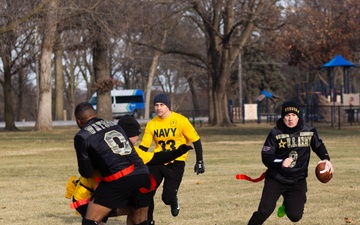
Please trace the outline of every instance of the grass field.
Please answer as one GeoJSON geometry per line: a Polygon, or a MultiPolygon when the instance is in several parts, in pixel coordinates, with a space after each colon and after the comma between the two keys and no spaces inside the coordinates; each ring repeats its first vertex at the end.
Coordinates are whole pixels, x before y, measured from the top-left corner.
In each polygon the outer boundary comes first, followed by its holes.
{"type": "MultiPolygon", "coordinates": [[[[245,225],[253,212],[257,208],[261,194],[263,182],[255,183],[236,180],[235,175],[239,173],[245,173],[252,177],[258,177],[265,169],[260,157],[260,150],[268,132],[272,125],[266,124],[239,124],[235,127],[227,128],[209,128],[205,126],[197,129],[202,139],[206,172],[201,175],[196,175],[192,172],[195,161],[195,152],[190,152],[187,162],[184,178],[178,194],[181,210],[179,216],[175,218],[171,216],[170,208],[161,202],[160,195],[162,188],[159,189],[155,197],[155,213],[154,218],[157,225],[245,225]]],[[[51,225],[64,224],[81,224],[81,219],[69,206],[70,200],[65,198],[65,186],[68,179],[71,175],[77,175],[77,163],[73,145],[73,136],[78,131],[77,127],[58,127],[49,132],[34,132],[29,128],[23,128],[18,132],[10,132],[0,131],[0,196],[0,223],[16,225],[47,224],[51,225]]],[[[308,182],[308,200],[306,204],[303,219],[295,224],[310,225],[327,225],[360,224],[360,190],[359,183],[360,163],[359,148],[360,127],[350,127],[339,129],[318,126],[318,130],[330,153],[335,170],[333,179],[327,184],[320,183],[315,177],[314,169],[318,160],[317,156],[313,154],[310,162],[308,182]]],[[[269,225],[282,225],[293,224],[286,217],[278,218],[275,211],[264,224],[269,225]]],[[[109,218],[108,224],[125,224],[125,217],[109,218]]],[[[277,205],[281,204],[281,197],[277,205]]]]}

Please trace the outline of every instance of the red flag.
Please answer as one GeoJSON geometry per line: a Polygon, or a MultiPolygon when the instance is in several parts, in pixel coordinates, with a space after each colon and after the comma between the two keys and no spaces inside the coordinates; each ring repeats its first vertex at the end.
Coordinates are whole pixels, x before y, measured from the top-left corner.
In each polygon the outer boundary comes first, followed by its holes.
{"type": "Polygon", "coordinates": [[[236,175],[236,179],[241,180],[245,180],[253,182],[257,182],[262,181],[265,177],[265,172],[263,172],[259,177],[254,179],[250,177],[245,174],[238,174],[236,175]]]}

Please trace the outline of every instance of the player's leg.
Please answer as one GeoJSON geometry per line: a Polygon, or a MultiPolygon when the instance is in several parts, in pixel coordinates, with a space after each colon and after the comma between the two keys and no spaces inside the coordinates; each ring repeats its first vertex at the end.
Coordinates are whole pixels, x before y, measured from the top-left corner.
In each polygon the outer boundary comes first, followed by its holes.
{"type": "MultiPolygon", "coordinates": [[[[88,205],[89,204],[84,204],[86,205],[82,205],[76,208],[76,211],[83,217],[81,218],[85,218],[88,205]]],[[[107,215],[105,218],[103,218],[101,223],[98,224],[102,225],[100,224],[106,224],[106,223],[108,219],[107,215]]],[[[109,215],[110,217],[111,213],[111,211],[109,215]]],[[[75,201],[74,199],[73,201],[75,201]]],[[[130,225],[132,225],[131,223],[130,225]]]]}
{"type": "Polygon", "coordinates": [[[171,212],[174,217],[177,216],[180,210],[180,204],[179,206],[177,195],[182,179],[184,173],[185,163],[184,161],[175,161],[175,162],[167,165],[165,170],[163,172],[165,178],[164,179],[163,191],[162,195],[162,199],[165,204],[171,206],[171,212]]]}
{"type": "Polygon", "coordinates": [[[135,188],[128,202],[128,203],[130,210],[130,214],[132,221],[135,225],[143,225],[148,224],[148,209],[150,198],[152,197],[151,192],[149,193],[145,193],[140,190],[143,189],[150,190],[151,184],[150,178],[149,174],[140,174],[138,175],[134,175],[132,181],[136,183],[135,188]]]}
{"type": "Polygon", "coordinates": [[[150,224],[147,220],[145,221],[144,221],[138,224],[133,224],[136,225],[149,225],[150,224]]]}
{"type": "Polygon", "coordinates": [[[161,171],[161,167],[164,167],[164,165],[157,165],[153,166],[149,166],[149,169],[150,173],[154,178],[156,182],[156,189],[152,192],[150,194],[150,199],[148,211],[148,219],[150,222],[150,224],[154,224],[153,220],[154,206],[155,208],[154,201],[154,196],[158,187],[159,187],[163,179],[163,176],[161,171]]]}
{"type": "Polygon", "coordinates": [[[148,220],[147,218],[148,216],[148,207],[141,207],[143,208],[135,209],[131,209],[131,216],[132,220],[134,223],[134,225],[141,224],[145,221],[147,222],[143,224],[148,224],[148,220]]]}
{"type": "Polygon", "coordinates": [[[89,202],[85,218],[83,219],[83,223],[88,224],[88,221],[98,221],[98,223],[104,219],[109,213],[111,210],[111,209],[101,205],[94,203],[93,200],[89,202]]]}
{"type": "Polygon", "coordinates": [[[101,224],[97,222],[92,220],[88,220],[84,218],[82,220],[82,225],[99,225],[101,224]]]}
{"type": "Polygon", "coordinates": [[[157,190],[153,191],[153,193],[149,203],[148,214],[148,220],[150,223],[151,224],[155,224],[153,219],[154,207],[154,195],[156,191],[157,190]]]}
{"type": "Polygon", "coordinates": [[[297,184],[290,187],[288,191],[283,194],[284,198],[284,200],[285,212],[287,216],[292,222],[296,222],[300,220],[302,218],[304,210],[304,207],[306,200],[307,184],[305,179],[303,180],[299,180],[297,184]]]}
{"type": "Polygon", "coordinates": [[[263,224],[265,220],[269,217],[274,210],[276,206],[276,203],[284,189],[282,184],[273,179],[265,179],[264,186],[261,198],[259,205],[258,210],[254,212],[248,223],[248,225],[256,225],[263,224]]]}
{"type": "MultiPolygon", "coordinates": [[[[139,175],[133,175],[131,176],[125,176],[119,179],[109,182],[100,182],[95,190],[89,203],[85,218],[88,220],[100,221],[112,211],[112,209],[117,209],[126,208],[130,199],[133,195],[135,190],[139,192],[138,180],[140,180],[139,175]]],[[[149,178],[149,174],[144,174],[144,178],[149,178]]]]}
{"type": "Polygon", "coordinates": [[[126,225],[134,225],[134,224],[130,215],[128,215],[126,221],[126,225]]]}

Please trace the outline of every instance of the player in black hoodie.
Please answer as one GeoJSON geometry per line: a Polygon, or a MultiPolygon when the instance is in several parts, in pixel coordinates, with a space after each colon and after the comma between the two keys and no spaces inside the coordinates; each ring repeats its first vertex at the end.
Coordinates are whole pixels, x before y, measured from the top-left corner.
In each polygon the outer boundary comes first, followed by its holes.
{"type": "Polygon", "coordinates": [[[312,149],[322,161],[326,162],[326,167],[333,174],[333,169],[328,152],[324,144],[320,138],[315,128],[307,124],[299,117],[300,109],[296,103],[292,102],[285,102],[282,106],[282,118],[278,120],[275,127],[271,129],[266,139],[261,152],[263,163],[267,168],[263,190],[258,210],[253,213],[248,225],[260,225],[268,218],[275,209],[277,201],[282,194],[284,200],[283,204],[287,217],[293,222],[299,221],[302,217],[306,200],[308,168],[310,157],[310,149],[312,149]]]}

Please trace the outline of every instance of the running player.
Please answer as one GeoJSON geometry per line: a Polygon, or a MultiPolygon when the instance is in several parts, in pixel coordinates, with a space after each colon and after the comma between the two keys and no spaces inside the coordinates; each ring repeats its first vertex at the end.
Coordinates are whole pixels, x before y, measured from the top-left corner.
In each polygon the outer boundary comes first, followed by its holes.
{"type": "MultiPolygon", "coordinates": [[[[197,174],[205,173],[203,158],[203,152],[200,137],[188,119],[184,116],[178,113],[171,111],[171,106],[170,101],[167,95],[161,93],[155,96],[154,101],[154,107],[157,115],[147,123],[143,137],[139,147],[142,150],[147,151],[154,140],[155,146],[154,152],[169,151],[173,151],[183,144],[193,143],[196,154],[196,163],[193,171],[197,174]]],[[[150,173],[154,176],[158,187],[164,179],[162,199],[165,204],[171,206],[171,212],[174,217],[178,215],[180,208],[177,196],[178,190],[184,173],[185,163],[188,154],[184,154],[170,163],[152,166],[149,166],[150,173]]],[[[153,218],[154,206],[154,201],[151,197],[149,208],[148,218],[151,224],[154,224],[153,218]]],[[[155,191],[151,194],[155,195],[155,191]]]]}
{"type": "Polygon", "coordinates": [[[274,210],[278,199],[282,195],[284,200],[282,205],[279,210],[285,213],[278,212],[279,217],[286,215],[293,222],[298,222],[302,217],[306,200],[308,168],[310,157],[310,149],[312,149],[322,161],[326,162],[327,167],[331,173],[334,171],[328,152],[324,144],[320,138],[315,128],[307,124],[299,117],[300,113],[300,108],[295,102],[285,102],[282,106],[281,117],[277,122],[275,127],[271,129],[266,139],[263,147],[261,153],[263,163],[267,167],[262,195],[257,211],[254,212],[247,225],[261,225],[271,214],[274,210]]]}

